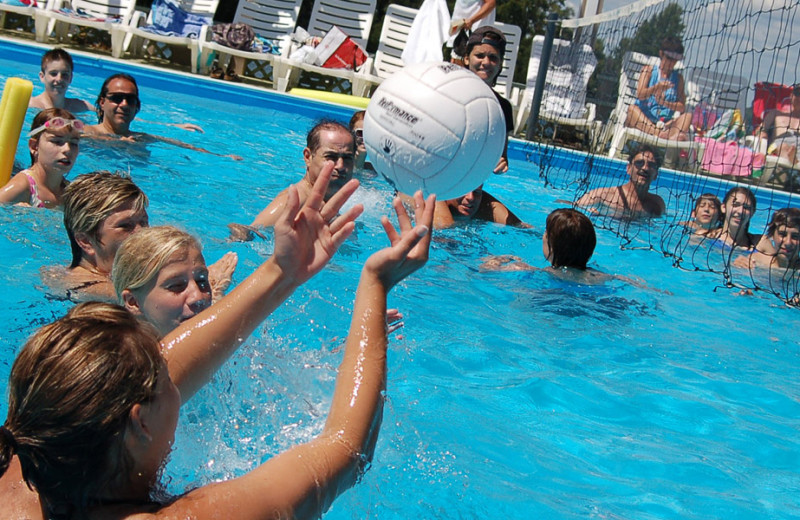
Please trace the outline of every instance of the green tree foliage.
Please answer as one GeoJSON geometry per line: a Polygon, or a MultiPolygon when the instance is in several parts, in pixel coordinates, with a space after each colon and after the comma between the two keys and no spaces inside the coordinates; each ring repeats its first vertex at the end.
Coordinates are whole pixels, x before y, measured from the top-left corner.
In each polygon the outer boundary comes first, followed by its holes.
{"type": "Polygon", "coordinates": [[[663,10],[640,25],[636,30],[632,37],[623,37],[615,48],[608,49],[605,42],[598,37],[593,44],[593,48],[598,61],[596,71],[588,85],[588,98],[598,105],[598,116],[606,120],[616,103],[623,57],[626,52],[631,51],[657,57],[661,42],[666,36],[675,36],[682,40],[685,27],[682,19],[683,9],[678,4],[672,3],[665,6],[663,10]]]}

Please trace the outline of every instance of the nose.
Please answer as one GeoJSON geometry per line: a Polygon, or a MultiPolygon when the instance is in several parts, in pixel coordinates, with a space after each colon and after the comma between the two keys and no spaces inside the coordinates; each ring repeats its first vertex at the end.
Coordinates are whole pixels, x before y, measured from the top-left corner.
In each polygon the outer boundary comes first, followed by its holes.
{"type": "Polygon", "coordinates": [[[207,293],[202,290],[194,280],[191,280],[188,288],[187,303],[188,306],[195,314],[200,312],[209,306],[210,300],[207,293]]]}

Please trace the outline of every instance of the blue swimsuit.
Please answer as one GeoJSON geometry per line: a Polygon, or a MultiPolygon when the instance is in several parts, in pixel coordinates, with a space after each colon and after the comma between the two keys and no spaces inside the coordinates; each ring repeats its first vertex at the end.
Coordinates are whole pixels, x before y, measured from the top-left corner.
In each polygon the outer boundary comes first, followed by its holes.
{"type": "MultiPolygon", "coordinates": [[[[659,104],[656,100],[655,94],[644,100],[636,99],[636,104],[642,111],[648,119],[654,123],[662,118],[666,121],[671,120],[674,111],[659,104]]],[[[664,94],[665,100],[669,102],[678,102],[678,97],[677,87],[679,82],[679,73],[674,69],[667,80],[673,85],[664,94]]],[[[652,87],[662,81],[660,74],[660,70],[658,66],[654,66],[651,75],[648,87],[652,87]]]]}

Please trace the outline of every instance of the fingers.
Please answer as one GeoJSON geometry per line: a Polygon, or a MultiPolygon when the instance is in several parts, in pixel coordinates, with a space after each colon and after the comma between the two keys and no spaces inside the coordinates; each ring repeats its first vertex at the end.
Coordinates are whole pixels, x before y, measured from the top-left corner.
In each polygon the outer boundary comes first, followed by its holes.
{"type": "Polygon", "coordinates": [[[355,179],[351,179],[328,200],[320,210],[320,214],[324,220],[329,221],[337,216],[341,208],[353,194],[360,185],[359,181],[355,179]]]}
{"type": "Polygon", "coordinates": [[[334,166],[333,162],[327,160],[313,186],[310,194],[306,202],[306,206],[316,211],[321,210],[324,204],[324,199],[330,180],[334,166]]]}
{"type": "Polygon", "coordinates": [[[331,234],[335,235],[349,223],[353,222],[364,212],[364,207],[362,204],[358,204],[349,209],[346,213],[335,218],[331,223],[329,227],[331,234]]]}

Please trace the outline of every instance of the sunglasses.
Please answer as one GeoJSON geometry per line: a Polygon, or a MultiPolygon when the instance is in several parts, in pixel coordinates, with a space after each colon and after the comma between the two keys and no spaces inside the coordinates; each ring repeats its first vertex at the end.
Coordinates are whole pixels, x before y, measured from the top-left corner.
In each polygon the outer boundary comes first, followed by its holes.
{"type": "Polygon", "coordinates": [[[78,132],[82,132],[85,126],[82,120],[74,119],[67,119],[59,117],[55,117],[42,125],[30,131],[27,135],[28,138],[33,137],[46,130],[56,130],[68,127],[71,127],[78,132]]]}
{"type": "Polygon", "coordinates": [[[640,170],[644,169],[649,170],[655,170],[658,168],[658,164],[654,161],[648,161],[644,159],[633,160],[633,165],[640,170]]]}
{"type": "Polygon", "coordinates": [[[118,105],[125,101],[130,105],[138,105],[139,101],[138,95],[133,93],[110,93],[106,94],[105,98],[111,102],[118,105]]]}
{"type": "Polygon", "coordinates": [[[354,129],[355,140],[357,145],[363,144],[364,140],[363,135],[363,129],[356,129],[355,131],[354,129]]]}

